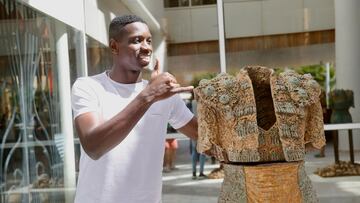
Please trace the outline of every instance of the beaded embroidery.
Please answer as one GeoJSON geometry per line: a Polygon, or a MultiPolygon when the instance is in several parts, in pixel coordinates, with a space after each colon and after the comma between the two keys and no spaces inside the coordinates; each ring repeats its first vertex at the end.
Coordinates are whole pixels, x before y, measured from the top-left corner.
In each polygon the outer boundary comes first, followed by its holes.
{"type": "Polygon", "coordinates": [[[308,74],[300,75],[292,71],[289,71],[276,75],[272,69],[258,66],[251,66],[242,68],[236,77],[223,73],[210,80],[202,80],[194,91],[198,102],[199,140],[197,145],[199,152],[210,154],[225,162],[252,162],[282,160],[291,161],[304,160],[305,144],[310,143],[317,148],[321,148],[325,143],[323,128],[322,111],[319,99],[320,87],[308,74]],[[268,130],[271,134],[266,138],[262,135],[263,129],[268,130]]]}

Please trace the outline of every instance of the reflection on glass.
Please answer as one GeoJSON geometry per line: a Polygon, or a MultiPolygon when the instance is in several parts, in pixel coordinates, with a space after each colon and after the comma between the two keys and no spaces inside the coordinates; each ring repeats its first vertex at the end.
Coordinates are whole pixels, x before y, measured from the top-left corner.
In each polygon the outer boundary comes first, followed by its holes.
{"type": "Polygon", "coordinates": [[[70,27],[67,27],[68,43],[68,48],[70,71],[70,77],[71,85],[73,84],[78,77],[85,76],[84,69],[85,69],[84,64],[85,57],[83,53],[84,51],[82,45],[83,47],[82,41],[83,43],[83,33],[70,27]]]}
{"type": "Polygon", "coordinates": [[[195,6],[207,5],[216,4],[217,1],[215,0],[164,0],[164,6],[165,8],[180,7],[184,7],[195,6]]]}
{"type": "Polygon", "coordinates": [[[0,166],[1,182],[0,186],[1,202],[64,202],[65,193],[64,186],[64,150],[63,142],[64,136],[61,131],[59,100],[59,90],[56,65],[54,20],[28,7],[12,1],[5,1],[0,4],[1,13],[0,18],[0,111],[0,166]]]}
{"type": "Polygon", "coordinates": [[[111,65],[111,54],[109,49],[108,46],[101,43],[94,39],[89,36],[87,36],[87,50],[88,70],[88,75],[94,75],[102,72],[106,70],[106,69],[110,69],[111,65]]]}
{"type": "Polygon", "coordinates": [[[165,8],[176,7],[180,7],[189,6],[189,0],[164,0],[164,6],[165,8]]]}

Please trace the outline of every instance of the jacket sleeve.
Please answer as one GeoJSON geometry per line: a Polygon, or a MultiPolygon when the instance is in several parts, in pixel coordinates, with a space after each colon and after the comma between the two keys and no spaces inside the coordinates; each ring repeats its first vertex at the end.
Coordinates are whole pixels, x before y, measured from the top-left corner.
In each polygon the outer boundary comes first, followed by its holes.
{"type": "Polygon", "coordinates": [[[312,104],[307,107],[305,130],[305,144],[310,143],[312,144],[312,146],[318,149],[322,148],[325,144],[324,128],[323,117],[322,107],[320,101],[317,102],[312,104]]]}
{"type": "Polygon", "coordinates": [[[197,104],[198,126],[198,136],[197,149],[199,153],[203,153],[211,156],[212,142],[216,137],[216,133],[219,131],[217,129],[215,112],[212,108],[207,106],[207,105],[200,101],[199,100],[197,104]]]}

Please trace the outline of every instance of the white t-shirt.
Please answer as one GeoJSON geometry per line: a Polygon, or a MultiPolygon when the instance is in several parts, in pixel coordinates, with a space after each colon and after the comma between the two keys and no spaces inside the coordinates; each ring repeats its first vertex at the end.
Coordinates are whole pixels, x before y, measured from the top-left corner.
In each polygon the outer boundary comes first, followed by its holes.
{"type": "MultiPolygon", "coordinates": [[[[125,139],[117,146],[97,160],[91,159],[81,148],[80,168],[77,188],[75,200],[76,203],[157,203],[161,202],[162,179],[161,180],[165,138],[168,122],[176,129],[181,127],[188,123],[193,116],[184,103],[177,94],[167,99],[159,101],[155,103],[151,106],[125,139]]],[[[106,120],[110,119],[118,113],[124,108],[145,88],[148,82],[144,80],[134,84],[120,84],[110,79],[105,72],[94,76],[79,78],[74,84],[72,88],[72,105],[74,118],[86,112],[98,112],[106,120]]]]}

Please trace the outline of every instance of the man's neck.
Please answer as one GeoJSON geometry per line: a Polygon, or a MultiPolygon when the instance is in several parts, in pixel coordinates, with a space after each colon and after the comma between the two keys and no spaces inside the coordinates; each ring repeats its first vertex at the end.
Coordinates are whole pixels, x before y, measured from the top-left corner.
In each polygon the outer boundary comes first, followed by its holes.
{"type": "Polygon", "coordinates": [[[141,71],[136,71],[128,70],[121,68],[113,66],[109,73],[109,77],[114,81],[119,83],[128,84],[136,83],[141,81],[142,79],[142,75],[141,71]]]}

